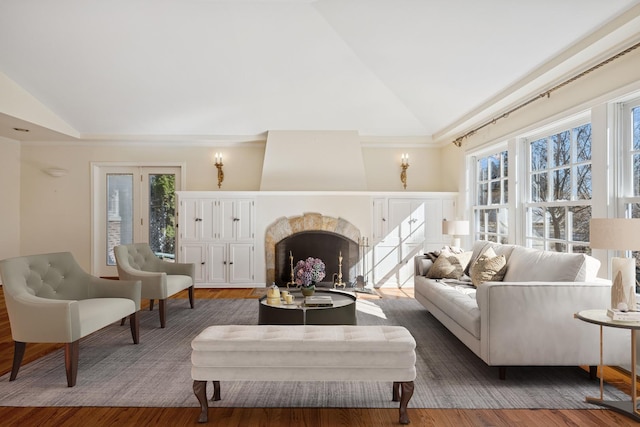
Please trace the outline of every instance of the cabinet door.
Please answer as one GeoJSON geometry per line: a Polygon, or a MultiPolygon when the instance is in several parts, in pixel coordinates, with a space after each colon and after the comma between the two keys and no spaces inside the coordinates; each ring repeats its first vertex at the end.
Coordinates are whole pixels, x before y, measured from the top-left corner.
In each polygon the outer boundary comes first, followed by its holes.
{"type": "Polygon", "coordinates": [[[254,245],[246,243],[231,243],[229,246],[229,283],[252,283],[254,280],[253,261],[254,245]]]}
{"type": "Polygon", "coordinates": [[[235,213],[235,200],[223,200],[225,199],[219,201],[219,205],[218,207],[221,220],[220,225],[220,232],[219,239],[224,240],[235,240],[235,233],[236,223],[238,220],[235,213]]]}
{"type": "Polygon", "coordinates": [[[227,250],[226,252],[227,245],[223,243],[217,244],[209,244],[207,247],[207,256],[206,269],[207,275],[206,281],[209,283],[227,283],[227,270],[228,265],[227,256],[227,250]]]}
{"type": "Polygon", "coordinates": [[[179,230],[181,241],[192,241],[200,239],[201,220],[200,204],[200,200],[188,198],[180,201],[179,212],[179,230]]]}
{"type": "Polygon", "coordinates": [[[412,200],[410,208],[411,210],[409,224],[410,228],[408,241],[411,243],[420,244],[424,243],[425,233],[425,200],[412,200]]]}
{"type": "Polygon", "coordinates": [[[217,201],[214,199],[201,199],[200,204],[201,231],[200,234],[202,240],[213,240],[218,238],[220,230],[220,221],[217,206],[217,201]]]}
{"type": "Polygon", "coordinates": [[[201,244],[187,244],[180,247],[180,253],[179,262],[190,263],[195,264],[195,279],[194,277],[195,283],[204,282],[206,266],[205,261],[205,247],[201,244]]]}
{"type": "Polygon", "coordinates": [[[239,241],[244,241],[253,240],[255,232],[254,204],[254,200],[235,200],[235,218],[237,219],[235,229],[235,239],[239,241]]]}
{"type": "Polygon", "coordinates": [[[386,199],[373,199],[373,207],[372,230],[372,234],[373,244],[384,240],[387,236],[387,214],[386,199]]]}

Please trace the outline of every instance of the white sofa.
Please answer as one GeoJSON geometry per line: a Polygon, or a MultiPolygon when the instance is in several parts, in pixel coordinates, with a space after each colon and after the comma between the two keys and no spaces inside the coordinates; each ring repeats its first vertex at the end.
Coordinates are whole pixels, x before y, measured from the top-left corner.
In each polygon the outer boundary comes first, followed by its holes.
{"type": "MultiPolygon", "coordinates": [[[[415,256],[415,297],[424,307],[488,365],[500,367],[500,377],[504,379],[506,366],[591,366],[593,375],[600,359],[599,327],[574,318],[574,313],[587,309],[605,309],[609,305],[611,282],[596,277],[600,264],[595,258],[581,254],[571,254],[537,250],[514,245],[502,245],[485,241],[476,241],[474,245],[469,266],[490,246],[498,256],[504,255],[506,259],[506,273],[502,281],[488,281],[474,287],[466,275],[458,280],[438,279],[425,277],[433,263],[426,255],[415,256]]],[[[628,331],[604,327],[604,365],[628,365],[630,360],[630,335],[628,331]]]]}

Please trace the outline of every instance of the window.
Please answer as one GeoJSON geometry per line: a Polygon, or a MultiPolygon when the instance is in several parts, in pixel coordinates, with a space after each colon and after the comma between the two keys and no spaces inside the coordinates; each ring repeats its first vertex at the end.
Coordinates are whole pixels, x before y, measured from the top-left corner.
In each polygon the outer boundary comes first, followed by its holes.
{"type": "Polygon", "coordinates": [[[483,157],[475,157],[475,200],[473,209],[475,240],[487,240],[502,243],[508,243],[508,153],[506,150],[483,157]]]}
{"type": "Polygon", "coordinates": [[[589,222],[591,218],[592,180],[591,149],[591,123],[586,123],[567,129],[562,129],[555,133],[531,141],[526,139],[528,158],[528,179],[527,183],[528,201],[525,205],[526,224],[525,229],[525,237],[526,245],[534,248],[564,252],[590,253],[589,243],[589,222]]]}
{"type": "MultiPolygon", "coordinates": [[[[621,178],[620,183],[620,200],[622,207],[623,216],[627,218],[640,218],[640,99],[635,100],[623,105],[622,111],[623,111],[621,124],[623,129],[622,134],[621,178]]],[[[636,265],[640,267],[640,252],[633,252],[633,255],[636,259],[636,265]]]]}

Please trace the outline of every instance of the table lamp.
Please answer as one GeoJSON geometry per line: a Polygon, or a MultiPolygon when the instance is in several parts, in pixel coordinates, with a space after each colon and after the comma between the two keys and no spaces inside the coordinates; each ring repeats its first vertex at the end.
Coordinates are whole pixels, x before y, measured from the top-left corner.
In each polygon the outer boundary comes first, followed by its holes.
{"type": "MultiPolygon", "coordinates": [[[[640,219],[612,218],[592,218],[590,222],[590,245],[592,249],[627,250],[640,250],[640,219]]],[[[636,262],[635,258],[627,258],[613,257],[611,264],[611,275],[613,282],[611,294],[611,309],[618,309],[620,303],[624,303],[629,310],[636,310],[636,280],[635,276],[636,262]]]]}
{"type": "Polygon", "coordinates": [[[469,235],[470,230],[469,225],[469,221],[465,220],[455,220],[449,221],[444,219],[442,223],[442,233],[445,235],[449,235],[453,236],[451,247],[460,247],[460,243],[461,241],[460,236],[464,236],[469,235]]]}

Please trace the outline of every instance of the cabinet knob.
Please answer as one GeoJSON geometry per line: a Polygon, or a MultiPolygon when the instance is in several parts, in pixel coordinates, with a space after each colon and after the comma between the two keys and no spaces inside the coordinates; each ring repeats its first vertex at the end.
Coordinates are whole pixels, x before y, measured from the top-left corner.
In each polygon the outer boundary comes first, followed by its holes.
{"type": "Polygon", "coordinates": [[[234,262],[229,262],[230,265],[234,264],[232,263],[234,262]]]}
{"type": "Polygon", "coordinates": [[[225,265],[228,263],[225,261],[223,261],[223,264],[225,265]]]}
{"type": "Polygon", "coordinates": [[[234,223],[235,221],[239,221],[239,218],[233,218],[234,223]]]}
{"type": "Polygon", "coordinates": [[[205,265],[205,262],[201,262],[201,265],[205,265]]]}

